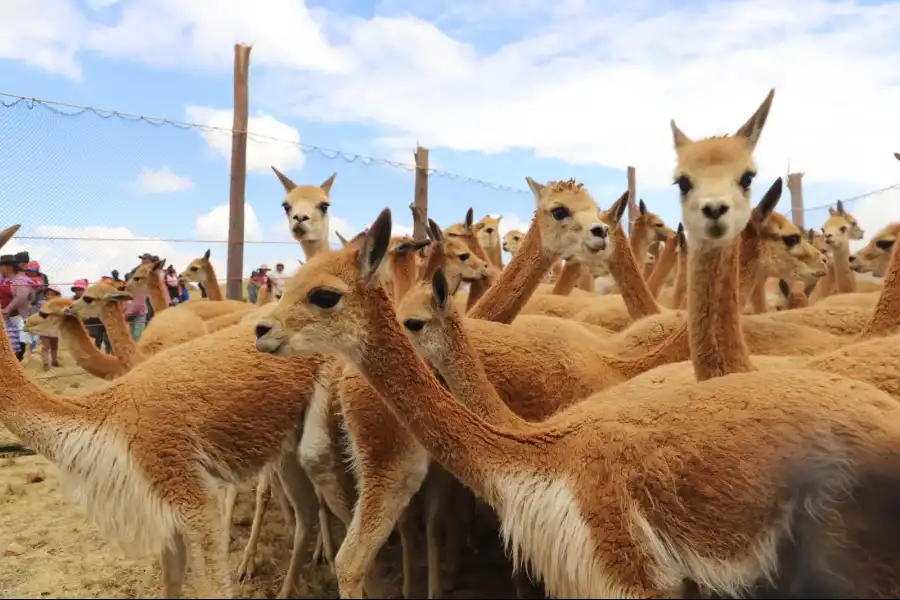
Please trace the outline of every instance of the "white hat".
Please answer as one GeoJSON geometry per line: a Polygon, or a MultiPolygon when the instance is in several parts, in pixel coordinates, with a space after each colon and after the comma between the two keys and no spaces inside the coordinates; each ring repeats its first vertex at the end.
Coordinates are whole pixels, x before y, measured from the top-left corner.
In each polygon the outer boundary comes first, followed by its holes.
{"type": "Polygon", "coordinates": [[[261,266],[257,269],[260,270],[271,270],[268,266],[268,265],[264,263],[265,264],[259,265],[261,266]]]}

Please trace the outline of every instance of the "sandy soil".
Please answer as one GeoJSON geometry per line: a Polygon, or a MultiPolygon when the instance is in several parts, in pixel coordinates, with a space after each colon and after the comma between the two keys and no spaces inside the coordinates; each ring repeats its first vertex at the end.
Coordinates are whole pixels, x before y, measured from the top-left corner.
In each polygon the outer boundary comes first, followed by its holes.
{"type": "MultiPolygon", "coordinates": [[[[154,558],[135,560],[125,558],[115,547],[102,540],[80,510],[66,501],[61,493],[56,468],[41,456],[14,456],[0,459],[0,598],[130,598],[159,596],[158,569],[154,558]]],[[[514,598],[510,577],[510,567],[502,553],[491,517],[483,514],[479,516],[475,547],[464,549],[456,580],[447,582],[447,598],[514,598]]],[[[290,544],[277,503],[270,503],[256,561],[257,566],[253,580],[234,590],[243,597],[266,598],[275,597],[279,590],[289,557],[290,544]]],[[[84,373],[63,350],[61,358],[63,366],[44,373],[38,357],[26,357],[24,367],[46,389],[59,394],[81,395],[103,385],[104,381],[84,373]]],[[[239,493],[232,532],[231,563],[235,572],[248,536],[252,519],[254,495],[252,486],[239,493]]],[[[338,598],[334,576],[325,564],[304,568],[296,597],[338,598]]],[[[401,597],[400,547],[395,534],[381,556],[381,573],[391,597],[401,597]]],[[[416,552],[415,597],[423,597],[426,578],[423,547],[424,540],[420,540],[416,552]]],[[[17,443],[13,435],[0,426],[0,444],[17,443]]],[[[189,584],[185,595],[194,596],[189,584]]]]}

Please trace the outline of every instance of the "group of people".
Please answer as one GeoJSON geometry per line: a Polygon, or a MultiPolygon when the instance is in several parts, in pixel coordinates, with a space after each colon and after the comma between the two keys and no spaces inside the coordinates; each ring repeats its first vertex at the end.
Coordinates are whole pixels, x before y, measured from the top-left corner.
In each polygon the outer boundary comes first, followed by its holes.
{"type": "MultiPolygon", "coordinates": [[[[20,362],[29,347],[33,353],[41,343],[41,354],[44,371],[59,366],[59,339],[51,336],[32,337],[24,329],[25,319],[32,314],[38,312],[43,304],[62,295],[58,287],[50,284],[37,261],[32,261],[27,251],[14,254],[0,255],[0,306],[4,320],[4,324],[14,352],[20,362]]],[[[273,272],[265,263],[252,272],[247,290],[249,302],[256,303],[259,289],[271,282],[275,299],[281,298],[286,277],[284,264],[279,262],[273,272]]],[[[153,308],[147,294],[138,294],[124,304],[123,308],[133,339],[138,342],[147,324],[153,317],[153,308]]],[[[168,293],[170,306],[190,299],[189,289],[180,279],[173,265],[169,265],[161,274],[168,293]]],[[[109,338],[101,320],[94,318],[84,319],[84,325],[99,349],[112,354],[109,338]]],[[[120,278],[119,270],[112,270],[110,274],[102,277],[100,281],[118,287],[124,287],[138,266],[120,278]]],[[[89,284],[87,279],[77,279],[70,288],[74,299],[81,298],[89,284]]],[[[146,253],[139,256],[140,264],[160,261],[159,257],[146,253]]],[[[205,285],[198,283],[203,298],[208,297],[205,285]]]]}

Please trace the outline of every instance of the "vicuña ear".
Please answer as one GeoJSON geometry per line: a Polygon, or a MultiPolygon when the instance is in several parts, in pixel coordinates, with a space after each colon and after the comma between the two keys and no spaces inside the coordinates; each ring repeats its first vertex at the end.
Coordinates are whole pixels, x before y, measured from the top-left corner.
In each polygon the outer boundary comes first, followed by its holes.
{"type": "Polygon", "coordinates": [[[758,222],[761,223],[774,211],[781,197],[783,189],[783,181],[780,176],[770,187],[759,202],[755,210],[758,215],[758,222]]]}
{"type": "Polygon", "coordinates": [[[333,185],[334,181],[336,177],[336,172],[335,172],[323,182],[319,187],[324,191],[327,196],[330,196],[331,189],[333,185]]]}
{"type": "Polygon", "coordinates": [[[638,206],[640,215],[645,215],[647,211],[647,208],[645,202],[641,199],[639,200],[639,204],[638,206]]]}
{"type": "Polygon", "coordinates": [[[0,232],[0,248],[1,248],[12,239],[16,232],[20,229],[21,225],[20,224],[16,224],[0,232]]]}
{"type": "Polygon", "coordinates": [[[676,150],[681,147],[692,143],[692,140],[681,131],[679,127],[678,127],[673,118],[673,120],[670,120],[670,125],[672,132],[673,136],[673,140],[674,146],[676,150]]]}
{"type": "Polygon", "coordinates": [[[679,222],[676,234],[677,240],[677,247],[680,249],[686,248],[687,243],[683,223],[679,222]]]}
{"type": "Polygon", "coordinates": [[[157,271],[163,269],[165,266],[166,260],[167,259],[163,258],[153,264],[153,266],[152,270],[157,271]]]}
{"type": "Polygon", "coordinates": [[[443,233],[439,225],[433,220],[429,218],[428,223],[427,231],[431,239],[439,245],[443,245],[444,241],[443,233]]]}
{"type": "Polygon", "coordinates": [[[449,288],[447,280],[442,270],[439,267],[434,273],[432,280],[432,285],[433,299],[435,307],[441,314],[446,314],[449,308],[450,304],[449,288]]]}
{"type": "Polygon", "coordinates": [[[613,229],[619,225],[623,217],[628,204],[629,193],[627,190],[610,208],[608,212],[612,217],[614,222],[613,229]]]}
{"type": "Polygon", "coordinates": [[[786,298],[790,298],[791,292],[790,287],[788,283],[785,279],[779,279],[778,286],[779,284],[779,290],[782,295],[786,298]]]}
{"type": "Polygon", "coordinates": [[[369,228],[358,254],[357,265],[361,279],[371,279],[377,271],[388,250],[390,244],[392,224],[390,208],[385,208],[378,216],[369,228]]]}
{"type": "Polygon", "coordinates": [[[203,260],[208,262],[210,258],[211,254],[211,250],[209,249],[207,249],[203,256],[203,260]]]}
{"type": "Polygon", "coordinates": [[[845,215],[846,213],[844,207],[844,206],[841,200],[837,200],[836,207],[837,214],[841,215],[845,215]]]}
{"type": "Polygon", "coordinates": [[[282,173],[275,167],[271,165],[271,168],[283,186],[286,192],[289,193],[298,186],[290,179],[282,173]]]}
{"type": "Polygon", "coordinates": [[[525,178],[528,185],[534,196],[536,202],[539,202],[541,193],[545,186],[535,181],[529,176],[525,178]]]}
{"type": "Polygon", "coordinates": [[[770,91],[762,103],[755,112],[741,127],[735,135],[744,137],[747,141],[748,145],[752,151],[755,147],[766,122],[774,96],[775,91],[773,87],[770,91]]]}
{"type": "Polygon", "coordinates": [[[349,243],[347,239],[342,236],[339,232],[335,231],[335,234],[342,246],[342,247],[346,247],[349,243]]]}
{"type": "Polygon", "coordinates": [[[472,228],[474,217],[474,213],[473,208],[470,207],[466,213],[464,222],[465,228],[466,233],[472,233],[472,228]]]}

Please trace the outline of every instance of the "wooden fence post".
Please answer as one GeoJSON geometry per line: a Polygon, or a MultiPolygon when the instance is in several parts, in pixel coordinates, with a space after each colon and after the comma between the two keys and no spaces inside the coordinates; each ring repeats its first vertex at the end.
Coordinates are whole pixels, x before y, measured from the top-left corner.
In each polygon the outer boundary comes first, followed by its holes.
{"type": "Polygon", "coordinates": [[[802,186],[802,178],[805,173],[789,173],[787,177],[787,186],[791,196],[791,209],[792,221],[800,230],[805,230],[804,206],[802,186]]]}
{"type": "Polygon", "coordinates": [[[251,46],[240,44],[234,44],[234,96],[230,177],[229,228],[228,234],[226,298],[237,300],[243,299],[244,212],[245,198],[247,144],[247,131],[249,119],[249,71],[251,46]]]}
{"type": "Polygon", "coordinates": [[[414,197],[414,204],[422,218],[414,220],[414,228],[413,237],[416,239],[427,239],[426,231],[428,210],[428,183],[429,153],[428,149],[417,145],[417,148],[414,154],[416,167],[414,197]]]}
{"type": "Polygon", "coordinates": [[[638,212],[636,200],[636,171],[634,167],[630,166],[627,169],[627,181],[629,197],[628,198],[628,226],[627,231],[630,237],[631,234],[633,221],[638,217],[638,212]]]}

